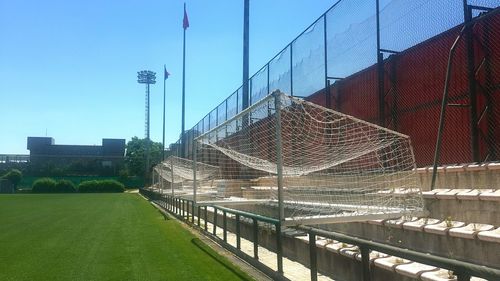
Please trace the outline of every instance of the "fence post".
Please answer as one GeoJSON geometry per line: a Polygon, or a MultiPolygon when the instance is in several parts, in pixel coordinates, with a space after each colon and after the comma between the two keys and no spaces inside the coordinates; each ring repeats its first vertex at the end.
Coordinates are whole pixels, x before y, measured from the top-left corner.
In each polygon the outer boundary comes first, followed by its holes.
{"type": "Polygon", "coordinates": [[[457,279],[457,281],[470,281],[471,276],[469,274],[463,273],[456,273],[457,279]]]}
{"type": "Polygon", "coordinates": [[[385,126],[385,104],[384,81],[384,76],[383,53],[379,50],[381,49],[380,34],[380,17],[379,0],[376,0],[376,25],[377,61],[377,66],[378,88],[378,95],[379,121],[379,125],[383,127],[385,126]]]}
{"type": "Polygon", "coordinates": [[[277,268],[279,273],[282,274],[283,274],[283,248],[282,243],[281,226],[281,222],[280,222],[275,225],[276,231],[276,240],[277,252],[276,250],[277,258],[277,268]]]}
{"type": "Polygon", "coordinates": [[[241,249],[240,226],[240,215],[238,214],[237,213],[235,217],[236,223],[236,246],[239,251],[241,249]]]}
{"type": "Polygon", "coordinates": [[[253,236],[254,244],[253,242],[254,250],[254,258],[258,260],[259,259],[258,254],[258,223],[256,219],[254,218],[252,218],[253,224],[253,236]]]}
{"type": "Polygon", "coordinates": [[[325,78],[324,76],[325,82],[325,88],[326,106],[327,108],[331,108],[330,87],[330,82],[328,78],[328,72],[327,59],[328,55],[327,42],[327,21],[326,12],[323,16],[324,32],[323,36],[324,42],[324,62],[325,72],[324,70],[325,78]]]}
{"type": "Polygon", "coordinates": [[[317,255],[316,240],[316,236],[313,232],[309,232],[309,242],[310,262],[310,267],[311,281],[317,281],[317,255]]]}
{"type": "Polygon", "coordinates": [[[370,271],[369,256],[369,252],[370,252],[368,248],[364,246],[360,246],[361,260],[362,271],[363,281],[369,281],[371,280],[370,271]]]}
{"type": "Polygon", "coordinates": [[[290,95],[292,96],[294,95],[293,90],[293,41],[289,44],[290,48],[290,95]]]}
{"type": "Polygon", "coordinates": [[[216,235],[217,219],[218,215],[217,214],[218,212],[216,207],[212,207],[214,208],[214,213],[213,217],[214,215],[213,222],[213,235],[217,236],[216,235]]]}
{"type": "Polygon", "coordinates": [[[223,241],[226,242],[227,242],[227,214],[225,210],[223,212],[223,241]]]}
{"type": "Polygon", "coordinates": [[[474,49],[472,27],[470,23],[472,20],[472,8],[467,4],[467,0],[463,0],[464,9],[465,41],[466,46],[467,66],[468,81],[470,116],[470,135],[472,159],[473,162],[477,162],[481,161],[479,154],[479,143],[478,139],[479,135],[477,120],[477,98],[476,87],[474,53],[474,49]]]}
{"type": "Polygon", "coordinates": [[[197,221],[198,227],[201,227],[200,218],[201,211],[201,207],[199,206],[197,206],[197,221]]]}
{"type": "Polygon", "coordinates": [[[191,207],[192,215],[192,223],[195,224],[195,203],[193,200],[192,205],[192,209],[191,207]]]}
{"type": "Polygon", "coordinates": [[[173,158],[170,158],[170,162],[171,174],[171,185],[172,191],[171,190],[172,195],[172,198],[175,198],[174,193],[174,173],[173,162],[173,158]]]}
{"type": "Polygon", "coordinates": [[[183,199],[181,199],[182,205],[181,207],[182,211],[182,219],[186,218],[185,217],[186,210],[184,209],[186,209],[185,206],[185,200],[183,199]]]}
{"type": "Polygon", "coordinates": [[[197,172],[197,141],[193,139],[192,147],[193,153],[193,196],[192,215],[192,221],[193,225],[195,223],[194,218],[194,212],[195,204],[197,201],[197,178],[196,180],[197,172]]]}
{"type": "Polygon", "coordinates": [[[207,211],[208,206],[205,206],[204,209],[204,230],[207,231],[208,231],[208,223],[207,225],[208,221],[207,223],[208,213],[208,209],[207,211]]]}
{"type": "Polygon", "coordinates": [[[279,216],[278,217],[279,224],[276,225],[277,247],[278,268],[278,272],[283,273],[282,264],[282,245],[281,224],[285,219],[284,214],[283,191],[283,160],[282,147],[281,124],[281,101],[282,93],[278,91],[273,92],[275,101],[276,121],[276,143],[277,175],[278,197],[279,216]]]}

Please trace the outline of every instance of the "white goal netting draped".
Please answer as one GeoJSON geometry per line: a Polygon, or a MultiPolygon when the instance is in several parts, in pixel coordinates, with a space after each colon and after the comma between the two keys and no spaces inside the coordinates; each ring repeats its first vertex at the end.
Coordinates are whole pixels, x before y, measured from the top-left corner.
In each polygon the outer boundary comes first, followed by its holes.
{"type": "MultiPolygon", "coordinates": [[[[193,160],[183,158],[175,156],[170,156],[153,168],[153,187],[158,189],[165,193],[170,193],[176,196],[181,196],[187,198],[193,197],[193,186],[194,174],[193,170],[195,166],[193,160]]],[[[196,168],[196,175],[198,184],[200,188],[206,187],[210,190],[204,190],[209,192],[211,190],[215,180],[220,177],[220,169],[216,166],[201,163],[197,163],[196,168]]],[[[201,194],[203,190],[200,190],[201,194]]]]}
{"type": "Polygon", "coordinates": [[[220,179],[215,187],[217,199],[204,197],[215,202],[258,202],[244,206],[246,210],[278,218],[278,171],[283,170],[282,199],[285,224],[305,224],[342,221],[350,221],[418,214],[423,212],[423,201],[416,177],[414,157],[410,140],[408,136],[282,93],[275,92],[208,132],[196,137],[196,165],[209,164],[220,168],[220,179]]]}

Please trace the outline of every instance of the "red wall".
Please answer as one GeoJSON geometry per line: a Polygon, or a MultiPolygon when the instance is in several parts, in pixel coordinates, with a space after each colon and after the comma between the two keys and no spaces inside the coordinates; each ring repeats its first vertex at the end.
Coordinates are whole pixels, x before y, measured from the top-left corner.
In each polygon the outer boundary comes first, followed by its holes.
{"type": "MultiPolygon", "coordinates": [[[[385,126],[410,136],[412,141],[418,167],[432,164],[438,128],[449,51],[461,29],[460,25],[400,53],[386,58],[384,66],[385,116],[385,126]]],[[[476,74],[478,118],[485,108],[487,97],[491,99],[491,106],[479,123],[480,135],[479,144],[481,160],[499,160],[499,155],[486,157],[489,151],[488,141],[499,153],[500,135],[500,108],[500,66],[500,15],[496,14],[474,25],[473,29],[474,39],[474,51],[476,74]],[[489,140],[488,138],[488,126],[491,131],[489,140]]],[[[379,117],[378,100],[378,78],[376,64],[331,85],[327,93],[330,97],[330,108],[377,124],[379,117]]],[[[471,162],[470,121],[470,107],[447,106],[441,157],[441,163],[458,163],[471,162]]],[[[465,44],[463,38],[458,44],[452,63],[449,92],[449,103],[469,105],[469,82],[467,72],[467,60],[465,44]]],[[[308,100],[327,107],[327,98],[324,90],[311,95],[308,100]]]]}

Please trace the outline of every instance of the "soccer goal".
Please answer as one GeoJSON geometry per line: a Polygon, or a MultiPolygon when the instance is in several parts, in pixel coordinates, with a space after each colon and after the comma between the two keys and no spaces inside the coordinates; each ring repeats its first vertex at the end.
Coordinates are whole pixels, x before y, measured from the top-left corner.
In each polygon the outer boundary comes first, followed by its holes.
{"type": "Polygon", "coordinates": [[[187,199],[193,199],[194,189],[194,177],[197,177],[199,199],[205,196],[210,196],[214,191],[215,180],[219,178],[220,171],[218,167],[202,163],[198,163],[196,166],[196,174],[194,171],[194,164],[193,160],[183,158],[174,156],[170,156],[165,160],[157,165],[153,169],[153,187],[162,193],[170,194],[175,197],[181,197],[187,199]]]}
{"type": "Polygon", "coordinates": [[[195,138],[194,147],[194,170],[198,171],[200,165],[219,167],[218,181],[212,187],[211,196],[197,196],[203,185],[202,174],[193,173],[193,197],[198,204],[237,204],[238,208],[279,219],[283,225],[316,224],[399,217],[405,215],[421,216],[424,212],[421,191],[417,183],[414,157],[410,140],[408,136],[324,107],[276,91],[213,129],[195,138]]]}

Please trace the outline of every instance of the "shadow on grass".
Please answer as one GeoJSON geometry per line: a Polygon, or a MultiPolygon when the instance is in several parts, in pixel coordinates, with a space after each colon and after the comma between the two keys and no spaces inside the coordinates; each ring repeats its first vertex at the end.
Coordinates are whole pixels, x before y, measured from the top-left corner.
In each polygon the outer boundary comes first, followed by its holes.
{"type": "Polygon", "coordinates": [[[164,220],[169,221],[167,220],[171,220],[169,216],[164,212],[163,212],[160,210],[157,211],[163,216],[164,220]]]}
{"type": "Polygon", "coordinates": [[[216,261],[227,269],[234,273],[236,275],[242,280],[254,280],[254,279],[244,272],[232,264],[224,257],[220,255],[203,242],[198,238],[194,238],[190,240],[192,243],[207,254],[216,261]]]}

